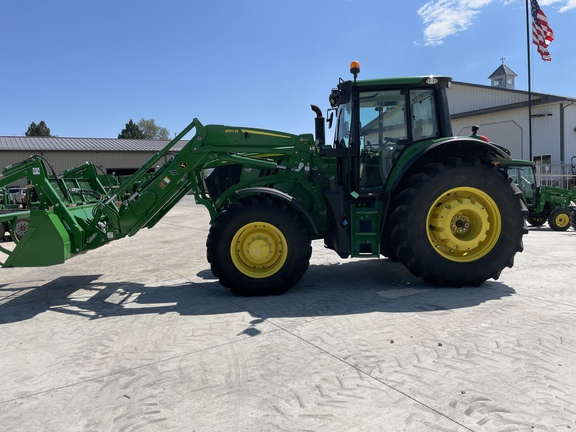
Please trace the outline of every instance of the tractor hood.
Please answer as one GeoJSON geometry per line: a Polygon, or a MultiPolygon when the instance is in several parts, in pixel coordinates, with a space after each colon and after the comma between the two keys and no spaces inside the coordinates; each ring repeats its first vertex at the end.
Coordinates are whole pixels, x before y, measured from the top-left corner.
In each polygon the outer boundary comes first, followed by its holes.
{"type": "Polygon", "coordinates": [[[247,156],[256,157],[272,157],[282,155],[294,155],[301,151],[309,151],[311,145],[314,145],[314,138],[312,134],[297,135],[279,131],[260,129],[256,128],[220,125],[206,125],[206,140],[210,143],[211,147],[218,148],[220,151],[228,148],[230,152],[243,154],[247,156]]]}

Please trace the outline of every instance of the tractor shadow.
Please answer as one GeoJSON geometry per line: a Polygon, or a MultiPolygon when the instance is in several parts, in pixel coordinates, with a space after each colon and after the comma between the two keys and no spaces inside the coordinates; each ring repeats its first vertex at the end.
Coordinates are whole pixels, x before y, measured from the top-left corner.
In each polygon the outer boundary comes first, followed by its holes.
{"type": "Polygon", "coordinates": [[[515,294],[515,290],[505,284],[491,280],[484,283],[481,287],[441,288],[424,282],[410,274],[401,264],[384,259],[344,261],[340,263],[312,264],[299,284],[280,296],[256,297],[244,297],[236,295],[221,286],[209,270],[202,270],[192,279],[149,284],[122,282],[103,282],[104,274],[62,276],[40,285],[34,281],[0,285],[0,324],[24,321],[46,312],[53,312],[80,316],[90,320],[131,315],[176,313],[182,315],[209,315],[248,312],[257,319],[313,317],[380,312],[387,313],[429,312],[473,307],[483,303],[501,299],[515,294]]]}

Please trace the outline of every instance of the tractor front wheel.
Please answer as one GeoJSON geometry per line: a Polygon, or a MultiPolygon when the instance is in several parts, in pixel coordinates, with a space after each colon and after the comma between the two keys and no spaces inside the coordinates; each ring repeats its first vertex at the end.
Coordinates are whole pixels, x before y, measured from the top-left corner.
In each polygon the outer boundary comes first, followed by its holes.
{"type": "Polygon", "coordinates": [[[537,214],[529,213],[527,216],[527,221],[531,226],[538,227],[542,226],[547,220],[546,216],[541,214],[537,214]]]}
{"type": "Polygon", "coordinates": [[[305,225],[296,212],[285,203],[263,197],[254,197],[233,203],[225,210],[219,214],[211,226],[207,241],[207,253],[212,272],[224,287],[230,288],[234,293],[247,296],[262,295],[276,295],[285,292],[299,281],[308,267],[312,249],[310,237],[305,225]]]}
{"type": "Polygon", "coordinates": [[[548,220],[548,224],[553,230],[558,231],[566,231],[570,226],[570,214],[568,210],[561,208],[556,208],[549,213],[548,220]]]}
{"type": "Polygon", "coordinates": [[[527,211],[522,199],[520,190],[494,166],[482,163],[476,159],[447,158],[423,167],[414,175],[403,182],[395,199],[395,208],[391,216],[392,226],[391,240],[399,259],[412,274],[434,284],[445,286],[479,286],[489,278],[497,279],[504,267],[512,267],[515,254],[523,250],[522,235],[527,232],[524,217],[527,211]]]}

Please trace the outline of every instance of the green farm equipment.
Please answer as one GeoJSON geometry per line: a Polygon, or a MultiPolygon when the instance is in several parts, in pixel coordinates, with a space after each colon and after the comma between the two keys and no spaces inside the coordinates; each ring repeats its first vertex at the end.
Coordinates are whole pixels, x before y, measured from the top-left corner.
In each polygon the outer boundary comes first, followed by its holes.
{"type": "Polygon", "coordinates": [[[29,197],[29,192],[28,188],[22,187],[0,187],[0,217],[3,215],[10,215],[0,219],[0,240],[1,242],[6,234],[10,234],[11,238],[16,238],[16,240],[20,240],[26,232],[29,225],[27,208],[29,197]]]}
{"type": "Polygon", "coordinates": [[[566,231],[570,226],[570,215],[576,208],[576,190],[571,190],[543,185],[537,185],[536,176],[535,172],[536,168],[533,162],[521,160],[509,160],[501,162],[501,167],[506,171],[521,190],[528,210],[527,220],[530,225],[537,227],[542,225],[547,221],[550,228],[556,231],[566,231]]]}
{"type": "Polygon", "coordinates": [[[443,286],[479,286],[489,278],[497,279],[505,267],[512,267],[516,252],[522,251],[526,209],[519,189],[495,162],[510,159],[502,149],[471,137],[453,137],[446,95],[451,79],[440,76],[358,80],[359,66],[355,61],[350,68],[354,80],[340,81],[330,95],[331,108],[326,118],[316,105],[315,134],[300,135],[253,128],[203,124],[196,119],[137,172],[111,192],[102,187],[92,163],[58,174],[49,172],[39,155],[5,169],[0,179],[1,186],[26,177],[33,186],[40,200],[29,212],[30,227],[13,249],[0,248],[7,256],[3,267],[52,265],[147,228],[152,228],[186,193],[193,192],[196,202],[208,208],[211,225],[207,241],[207,258],[212,272],[224,287],[243,295],[280,294],[299,282],[309,265],[313,240],[320,239],[341,257],[376,258],[384,255],[405,265],[410,272],[426,281],[443,286]],[[145,179],[146,174],[194,128],[194,135],[170,160],[145,179]],[[336,130],[333,142],[326,142],[325,123],[336,130]]]}

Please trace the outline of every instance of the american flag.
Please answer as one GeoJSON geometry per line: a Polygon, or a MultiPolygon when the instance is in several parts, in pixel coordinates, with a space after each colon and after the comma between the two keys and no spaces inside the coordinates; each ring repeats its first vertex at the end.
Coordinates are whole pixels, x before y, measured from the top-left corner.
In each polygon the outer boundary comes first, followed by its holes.
{"type": "Polygon", "coordinates": [[[548,20],[546,16],[539,6],[538,2],[535,0],[531,0],[532,28],[533,42],[537,47],[538,52],[541,56],[542,60],[547,61],[551,61],[551,57],[547,47],[554,39],[553,30],[548,25],[548,20]]]}

